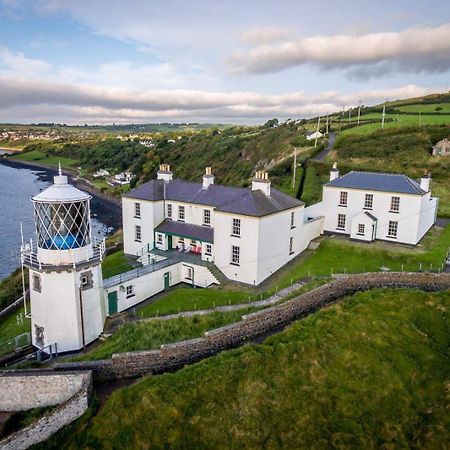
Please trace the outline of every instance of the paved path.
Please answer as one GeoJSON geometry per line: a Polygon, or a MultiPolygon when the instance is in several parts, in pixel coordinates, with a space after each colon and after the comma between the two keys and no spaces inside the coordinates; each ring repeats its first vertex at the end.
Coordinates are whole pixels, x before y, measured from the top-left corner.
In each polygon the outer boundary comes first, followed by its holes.
{"type": "Polygon", "coordinates": [[[192,317],[198,315],[203,315],[210,314],[214,312],[224,312],[235,311],[249,308],[250,307],[262,307],[271,306],[277,303],[284,298],[304,285],[303,281],[302,282],[294,283],[293,285],[279,291],[277,293],[266,299],[251,302],[243,304],[229,305],[219,306],[215,308],[193,311],[185,311],[175,314],[164,315],[142,319],[138,319],[138,321],[143,322],[158,320],[169,320],[182,317],[192,317]]]}
{"type": "Polygon", "coordinates": [[[328,144],[326,148],[317,155],[314,159],[314,160],[321,161],[325,158],[332,149],[335,141],[335,132],[331,131],[330,130],[329,135],[328,144]]]}

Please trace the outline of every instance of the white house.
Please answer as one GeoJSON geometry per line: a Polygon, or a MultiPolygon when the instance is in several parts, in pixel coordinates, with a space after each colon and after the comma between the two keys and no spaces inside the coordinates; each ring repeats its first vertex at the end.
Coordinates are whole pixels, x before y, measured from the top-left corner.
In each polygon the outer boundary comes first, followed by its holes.
{"type": "Polygon", "coordinates": [[[308,141],[315,140],[316,138],[320,139],[320,138],[324,137],[324,134],[319,131],[314,131],[316,132],[310,132],[306,133],[306,138],[308,141]]]}
{"type": "Polygon", "coordinates": [[[445,138],[440,141],[436,143],[436,145],[432,147],[432,152],[433,156],[449,156],[450,154],[450,141],[446,138],[445,138]]]}
{"type": "Polygon", "coordinates": [[[272,188],[266,172],[256,172],[251,188],[240,188],[215,185],[211,168],[207,168],[201,184],[174,179],[169,165],[161,165],[157,178],[125,194],[122,199],[123,217],[124,250],[126,254],[140,257],[155,250],[164,254],[189,252],[200,260],[212,262],[229,279],[253,285],[259,284],[305,249],[311,240],[322,233],[322,219],[318,217],[310,221],[304,219],[304,203],[272,188]]]}
{"type": "Polygon", "coordinates": [[[393,174],[352,171],[340,177],[336,162],[330,173],[330,180],[323,188],[323,194],[322,201],[305,209],[305,215],[310,218],[325,216],[324,231],[329,232],[348,235],[353,239],[365,241],[381,240],[416,245],[436,221],[438,199],[431,196],[430,185],[431,176],[427,173],[421,179],[419,183],[404,174],[393,174]]]}

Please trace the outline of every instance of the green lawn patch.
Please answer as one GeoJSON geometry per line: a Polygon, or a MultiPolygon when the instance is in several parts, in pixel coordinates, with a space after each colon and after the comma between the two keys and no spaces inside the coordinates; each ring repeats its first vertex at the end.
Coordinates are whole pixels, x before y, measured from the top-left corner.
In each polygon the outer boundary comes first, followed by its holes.
{"type": "Polygon", "coordinates": [[[108,448],[132,449],[137,448],[241,448],[245,449],[268,448],[272,449],[323,448],[443,448],[450,439],[450,417],[448,413],[448,353],[450,332],[448,318],[450,292],[430,293],[414,290],[376,290],[357,294],[295,323],[285,331],[270,338],[263,344],[246,346],[222,353],[174,373],[148,377],[132,386],[115,391],[101,409],[87,422],[82,419],[40,446],[47,449],[108,448]]]}
{"type": "Polygon", "coordinates": [[[106,256],[102,263],[102,267],[103,279],[108,278],[113,276],[133,269],[133,267],[124,255],[123,250],[118,250],[106,256]]]}
{"type": "Polygon", "coordinates": [[[29,318],[25,318],[23,307],[14,311],[4,318],[0,319],[0,355],[5,355],[15,350],[15,343],[14,338],[19,335],[31,331],[31,321],[29,318]],[[17,317],[21,315],[22,319],[18,321],[17,317]]]}
{"type": "Polygon", "coordinates": [[[60,162],[62,167],[75,167],[79,165],[79,161],[67,157],[50,154],[48,154],[38,150],[31,150],[33,151],[24,152],[13,156],[12,158],[24,161],[38,162],[46,165],[53,166],[58,166],[60,162]]]}

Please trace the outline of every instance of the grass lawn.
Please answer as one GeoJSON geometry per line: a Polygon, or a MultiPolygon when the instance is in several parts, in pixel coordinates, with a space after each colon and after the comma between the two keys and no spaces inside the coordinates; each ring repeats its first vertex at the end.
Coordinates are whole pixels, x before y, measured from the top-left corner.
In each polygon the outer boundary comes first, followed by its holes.
{"type": "Polygon", "coordinates": [[[57,156],[48,156],[42,152],[37,150],[33,150],[25,153],[21,153],[13,156],[14,160],[15,159],[26,161],[37,162],[45,164],[51,166],[58,166],[60,162],[62,167],[75,167],[79,165],[79,161],[70,158],[57,156]]]}
{"type": "Polygon", "coordinates": [[[124,250],[119,250],[107,255],[102,263],[102,267],[103,279],[108,278],[113,276],[127,271],[133,269],[133,268],[125,257],[123,251],[124,250]]]}
{"type": "Polygon", "coordinates": [[[46,449],[67,449],[90,448],[100,449],[171,448],[313,449],[334,448],[444,448],[450,440],[450,416],[448,412],[448,361],[450,292],[428,293],[415,290],[374,290],[357,294],[297,322],[286,330],[266,340],[264,344],[250,345],[222,353],[174,373],[147,377],[129,387],[115,391],[102,408],[87,415],[39,446],[46,449]]]}
{"type": "Polygon", "coordinates": [[[438,107],[442,108],[440,113],[450,113],[450,103],[434,103],[430,104],[423,103],[419,104],[409,105],[404,105],[395,107],[396,110],[408,112],[417,112],[415,113],[421,112],[436,113],[436,108],[438,107]]]}
{"type": "Polygon", "coordinates": [[[8,353],[13,352],[15,347],[14,338],[19,335],[31,331],[31,320],[24,317],[24,311],[23,307],[8,315],[7,317],[0,319],[0,356],[8,353]],[[21,323],[17,323],[17,316],[21,314],[23,319],[21,323]]]}
{"type": "Polygon", "coordinates": [[[165,321],[133,322],[124,324],[109,338],[105,341],[98,344],[85,354],[78,357],[69,358],[70,361],[76,361],[102,359],[110,358],[113,353],[141,350],[155,349],[159,348],[162,344],[166,344],[202,336],[205,331],[223,326],[227,324],[239,321],[243,315],[244,315],[252,309],[222,313],[217,312],[203,316],[197,316],[190,318],[178,318],[165,321]]]}

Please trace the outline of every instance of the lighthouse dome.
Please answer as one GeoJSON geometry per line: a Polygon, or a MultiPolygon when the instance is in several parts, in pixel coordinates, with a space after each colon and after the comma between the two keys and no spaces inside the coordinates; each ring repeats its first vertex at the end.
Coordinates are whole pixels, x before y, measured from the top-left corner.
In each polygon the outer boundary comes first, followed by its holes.
{"type": "Polygon", "coordinates": [[[37,195],[31,198],[33,201],[42,202],[70,202],[86,200],[90,199],[92,197],[90,195],[78,189],[72,185],[68,183],[67,176],[63,175],[59,171],[59,175],[54,177],[54,183],[49,187],[37,195]]]}

